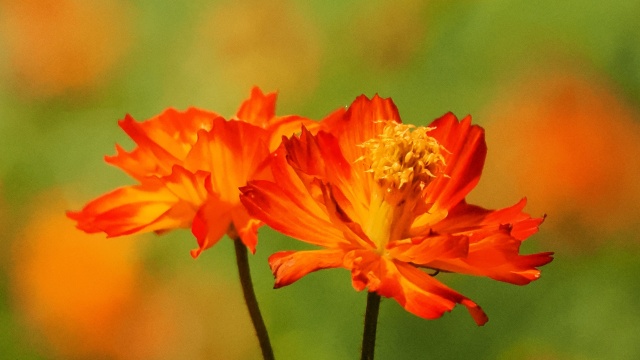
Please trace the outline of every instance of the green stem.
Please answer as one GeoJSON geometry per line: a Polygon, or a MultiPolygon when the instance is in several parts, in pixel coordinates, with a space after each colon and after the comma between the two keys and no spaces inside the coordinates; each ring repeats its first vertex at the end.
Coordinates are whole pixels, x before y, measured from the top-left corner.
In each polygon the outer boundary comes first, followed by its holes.
{"type": "Polygon", "coordinates": [[[381,301],[380,295],[373,292],[368,292],[367,301],[362,344],[362,351],[361,360],[373,360],[374,358],[375,342],[376,338],[377,322],[379,311],[380,299],[381,301]]]}
{"type": "Polygon", "coordinates": [[[273,352],[266,327],[260,311],[256,297],[253,288],[248,259],[248,253],[247,248],[239,238],[233,239],[235,249],[238,269],[245,300],[262,352],[264,360],[275,360],[273,352]]]}

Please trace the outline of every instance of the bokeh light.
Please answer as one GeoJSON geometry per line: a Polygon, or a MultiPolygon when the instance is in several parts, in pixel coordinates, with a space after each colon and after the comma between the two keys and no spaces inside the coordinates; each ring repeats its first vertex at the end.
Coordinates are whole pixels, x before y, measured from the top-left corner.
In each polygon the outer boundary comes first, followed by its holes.
{"type": "Polygon", "coordinates": [[[38,338],[60,356],[73,358],[112,353],[114,344],[113,340],[128,307],[138,294],[140,263],[136,251],[136,239],[130,238],[115,241],[106,239],[102,236],[90,236],[76,230],[60,210],[65,208],[58,191],[38,197],[31,205],[34,209],[27,224],[21,230],[13,242],[11,278],[16,306],[22,313],[34,340],[38,338]]]}
{"type": "Polygon", "coordinates": [[[354,17],[348,28],[347,36],[351,45],[358,57],[358,61],[369,66],[379,70],[402,70],[422,48],[426,37],[427,25],[425,21],[425,16],[429,3],[422,0],[408,0],[390,1],[384,0],[382,1],[373,1],[363,7],[358,7],[354,12],[354,17]]]}
{"type": "Polygon", "coordinates": [[[28,344],[40,349],[41,353],[63,358],[163,359],[206,359],[215,354],[222,359],[252,358],[257,349],[239,287],[230,285],[224,277],[208,274],[204,277],[192,268],[160,278],[145,270],[142,252],[146,241],[138,237],[107,239],[101,235],[87,235],[75,229],[73,224],[60,211],[67,206],[59,190],[52,190],[37,197],[31,206],[35,208],[24,227],[13,242],[9,272],[12,285],[12,301],[20,314],[19,321],[23,323],[28,344]]]}
{"type": "Polygon", "coordinates": [[[22,1],[2,0],[0,4],[0,32],[5,44],[4,54],[0,56],[10,64],[3,77],[8,78],[15,90],[28,96],[47,97],[90,90],[108,81],[111,73],[122,60],[130,48],[134,30],[132,5],[124,1],[111,1],[107,2],[72,0],[32,0],[22,1]]]}
{"type": "Polygon", "coordinates": [[[117,346],[114,358],[125,360],[144,359],[178,359],[182,358],[197,359],[217,358],[222,359],[250,359],[257,355],[258,348],[239,288],[231,285],[224,278],[213,276],[213,281],[201,282],[202,277],[188,270],[146,284],[144,292],[130,309],[128,315],[116,335],[117,346]]]}
{"type": "Polygon", "coordinates": [[[293,98],[306,99],[316,87],[323,58],[322,40],[314,18],[303,3],[286,0],[269,1],[243,0],[215,3],[195,19],[194,33],[192,34],[193,46],[190,55],[190,70],[202,69],[192,77],[203,78],[210,83],[204,86],[222,87],[235,94],[243,94],[255,84],[265,89],[277,89],[293,98]]]}
{"type": "MultiPolygon", "coordinates": [[[[524,75],[513,83],[501,90],[488,111],[487,140],[491,146],[483,186],[485,200],[495,206],[498,199],[515,198],[526,195],[530,200],[530,211],[537,214],[547,213],[549,217],[545,225],[557,228],[585,228],[601,236],[637,226],[637,217],[640,211],[640,158],[632,154],[640,154],[640,113],[617,95],[611,85],[597,77],[590,78],[568,71],[539,71],[524,75]]],[[[577,237],[572,240],[575,246],[584,246],[588,238],[577,237]]]]}

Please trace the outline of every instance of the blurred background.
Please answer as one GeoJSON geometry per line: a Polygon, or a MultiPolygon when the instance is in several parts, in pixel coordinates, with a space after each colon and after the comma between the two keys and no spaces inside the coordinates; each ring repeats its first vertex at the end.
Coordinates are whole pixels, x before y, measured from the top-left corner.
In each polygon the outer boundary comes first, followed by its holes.
{"type": "MultiPolygon", "coordinates": [[[[640,287],[637,280],[640,267],[640,0],[519,1],[515,0],[220,1],[84,0],[0,0],[0,359],[258,359],[260,352],[242,299],[231,241],[222,241],[193,261],[188,252],[197,245],[189,231],[108,239],[79,232],[63,214],[112,189],[134,181],[102,161],[102,156],[114,154],[116,141],[131,150],[132,143],[116,124],[127,112],[140,122],[170,107],[199,106],[231,117],[254,83],[266,91],[279,91],[278,115],[297,113],[318,119],[361,94],[393,97],[405,122],[425,125],[450,110],[460,117],[470,114],[486,129],[489,151],[483,179],[468,201],[492,208],[510,206],[527,195],[529,213],[548,216],[539,233],[525,243],[523,252],[556,251],[555,261],[543,268],[541,279],[523,288],[474,277],[438,275],[443,282],[481,304],[491,319],[485,327],[477,327],[462,307],[434,322],[416,318],[391,300],[382,301],[376,356],[380,359],[640,359],[640,287]]],[[[366,294],[353,291],[348,272],[339,269],[312,274],[293,285],[276,291],[265,259],[274,251],[299,248],[297,243],[263,227],[256,255],[250,258],[256,290],[278,359],[358,359],[366,294]]]]}

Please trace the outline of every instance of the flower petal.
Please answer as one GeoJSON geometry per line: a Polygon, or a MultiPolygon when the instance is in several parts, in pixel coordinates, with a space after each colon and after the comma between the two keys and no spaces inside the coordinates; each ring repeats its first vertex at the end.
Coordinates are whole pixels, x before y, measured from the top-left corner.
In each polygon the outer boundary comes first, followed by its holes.
{"type": "Polygon", "coordinates": [[[481,308],[476,303],[442,284],[431,276],[410,265],[400,262],[394,262],[399,272],[402,276],[400,283],[403,291],[401,295],[399,294],[393,297],[407,310],[415,314],[429,319],[434,317],[440,317],[444,311],[450,311],[454,304],[457,303],[464,305],[467,309],[477,325],[482,326],[488,321],[488,317],[481,308]]]}
{"type": "Polygon", "coordinates": [[[184,113],[171,108],[166,110],[161,114],[149,120],[138,123],[129,115],[119,122],[119,126],[139,145],[131,152],[125,152],[120,146],[116,146],[117,152],[115,156],[104,157],[106,162],[119,167],[133,177],[139,180],[148,175],[163,175],[170,174],[173,164],[180,164],[195,143],[198,131],[202,129],[207,130],[211,128],[213,120],[220,116],[215,113],[189,107],[184,113]]]}
{"type": "Polygon", "coordinates": [[[465,236],[457,236],[446,234],[444,235],[428,236],[392,241],[387,245],[387,249],[391,257],[400,261],[421,265],[439,259],[447,258],[447,259],[464,257],[467,256],[469,248],[469,239],[465,236]]]}
{"type": "Polygon", "coordinates": [[[505,231],[492,234],[469,245],[469,252],[467,256],[455,259],[449,259],[441,258],[426,264],[425,266],[453,272],[489,277],[493,279],[518,285],[525,285],[539,278],[540,272],[537,267],[545,265],[553,260],[553,253],[549,252],[526,255],[519,255],[521,241],[510,236],[505,231]]]}
{"type": "Polygon", "coordinates": [[[446,218],[432,226],[432,230],[439,233],[460,234],[465,234],[471,237],[472,242],[477,238],[481,238],[486,236],[491,233],[505,230],[514,238],[520,240],[524,240],[538,231],[539,225],[543,222],[544,218],[533,218],[528,214],[522,211],[528,201],[524,198],[513,206],[498,210],[490,210],[482,208],[478,206],[467,204],[464,200],[450,210],[446,218]]]}
{"type": "Polygon", "coordinates": [[[536,232],[544,218],[533,218],[528,214],[522,211],[527,202],[523,199],[513,206],[498,210],[488,210],[462,201],[449,212],[448,217],[432,227],[433,232],[455,234],[468,236],[470,244],[468,256],[457,259],[436,259],[429,265],[445,270],[490,277],[497,280],[522,285],[537,279],[540,272],[536,268],[552,261],[551,253],[544,253],[528,255],[520,255],[519,251],[521,242],[536,232]]]}
{"type": "Polygon", "coordinates": [[[361,290],[367,287],[370,292],[375,292],[384,297],[393,298],[408,311],[418,316],[428,319],[435,319],[441,317],[444,313],[452,310],[457,303],[464,304],[478,325],[482,325],[487,322],[487,317],[479,306],[472,301],[442,284],[429,275],[410,265],[400,261],[389,260],[370,251],[357,250],[349,253],[345,256],[345,266],[351,269],[354,288],[361,290]]]}
{"type": "Polygon", "coordinates": [[[385,126],[387,121],[401,122],[397,107],[390,98],[384,99],[376,95],[371,100],[362,95],[355,99],[346,112],[341,117],[339,111],[332,114],[326,119],[322,121],[321,129],[336,135],[339,139],[341,148],[345,157],[349,162],[353,163],[363,154],[363,150],[359,145],[368,140],[377,137],[382,131],[385,126]]]}
{"type": "MultiPolygon", "coordinates": [[[[345,238],[355,247],[369,249],[373,250],[377,248],[376,244],[366,235],[359,223],[354,221],[350,218],[349,213],[355,213],[352,208],[351,204],[338,189],[330,184],[320,184],[324,198],[324,202],[327,212],[332,224],[337,228],[341,230],[345,238]],[[349,211],[344,210],[349,209],[349,211]]],[[[318,179],[316,182],[320,182],[318,179]]]]}
{"type": "MultiPolygon", "coordinates": [[[[306,166],[307,161],[316,161],[306,159],[309,147],[318,151],[317,147],[296,138],[286,141],[271,157],[271,168],[274,182],[266,181],[251,181],[246,187],[242,188],[241,200],[251,215],[269,224],[273,228],[288,235],[313,244],[329,247],[347,246],[349,242],[341,231],[332,224],[327,208],[324,203],[324,195],[321,187],[314,176],[307,175],[300,171],[296,172],[289,164],[289,154],[286,148],[286,143],[293,142],[292,147],[303,149],[292,155],[301,160],[301,166],[306,166]]],[[[323,171],[322,169],[309,167],[306,171],[313,172],[323,171]]],[[[312,138],[306,131],[301,135],[301,139],[312,138]]]]}
{"type": "Polygon", "coordinates": [[[253,87],[250,98],[243,102],[238,111],[234,120],[240,120],[262,128],[268,130],[269,134],[268,146],[270,151],[274,151],[280,144],[283,136],[288,137],[300,132],[301,126],[316,130],[320,125],[316,122],[300,116],[294,115],[279,117],[276,116],[275,112],[277,96],[276,92],[264,94],[258,87],[253,87]]]}
{"type": "Polygon", "coordinates": [[[227,202],[222,201],[212,193],[207,202],[203,204],[193,219],[192,228],[192,234],[196,237],[199,247],[191,251],[191,257],[196,258],[205,250],[213,246],[227,233],[232,222],[231,213],[234,205],[227,202]]]}
{"type": "Polygon", "coordinates": [[[247,181],[255,178],[265,170],[264,164],[270,155],[265,142],[267,138],[266,130],[241,121],[225,121],[222,117],[214,120],[210,131],[199,131],[198,139],[185,160],[185,167],[189,169],[203,169],[211,172],[211,191],[219,194],[221,200],[233,204],[239,203],[239,192],[238,188],[245,185],[247,181]]]}
{"type": "Polygon", "coordinates": [[[286,155],[290,165],[307,175],[334,182],[338,181],[343,182],[351,177],[350,168],[350,163],[345,159],[340,150],[337,139],[334,136],[324,132],[320,132],[314,137],[306,128],[302,128],[301,135],[292,137],[291,139],[283,141],[283,145],[286,150],[286,155]]]}
{"type": "MultiPolygon", "coordinates": [[[[361,145],[366,141],[379,136],[389,121],[396,122],[401,122],[397,107],[390,98],[384,99],[377,95],[370,99],[363,95],[357,97],[345,112],[340,109],[332,113],[321,122],[320,129],[332,134],[338,138],[342,156],[350,166],[351,172],[350,186],[339,185],[340,190],[350,199],[358,214],[366,214],[372,191],[375,186],[372,176],[366,172],[365,162],[357,161],[363,156],[365,151],[361,145]]],[[[360,222],[364,221],[353,214],[353,219],[360,222]]],[[[319,142],[322,132],[318,132],[319,142]]],[[[325,148],[329,146],[321,146],[325,148]]]]}
{"type": "Polygon", "coordinates": [[[275,92],[264,94],[259,87],[252,87],[250,98],[244,101],[237,112],[235,119],[246,122],[258,127],[267,128],[271,119],[275,117],[275,110],[277,97],[277,93],[275,92]]]}
{"type": "Polygon", "coordinates": [[[337,140],[334,136],[323,131],[314,136],[304,127],[300,136],[294,136],[290,139],[283,141],[283,146],[286,150],[286,155],[288,162],[295,170],[310,192],[315,193],[311,188],[316,178],[320,179],[325,183],[331,183],[333,187],[337,187],[340,193],[345,200],[342,207],[355,222],[363,222],[359,214],[366,214],[370,197],[362,185],[365,181],[369,181],[370,176],[363,172],[352,172],[352,164],[342,155],[337,140]]]}
{"type": "Polygon", "coordinates": [[[179,228],[188,227],[205,196],[204,183],[207,174],[202,172],[194,174],[178,166],[174,166],[173,171],[169,176],[159,178],[155,177],[146,178],[141,185],[125,187],[115,190],[96,199],[89,203],[79,212],[68,212],[66,216],[78,222],[77,227],[82,230],[89,233],[104,232],[111,237],[140,232],[155,231],[159,232],[179,228]]]}
{"type": "Polygon", "coordinates": [[[236,232],[241,241],[248,247],[251,252],[255,254],[257,242],[257,232],[259,227],[263,225],[262,222],[250,216],[244,206],[240,205],[234,208],[231,212],[231,218],[236,232]]]}
{"type": "Polygon", "coordinates": [[[301,132],[301,128],[304,126],[305,128],[313,133],[316,133],[319,127],[319,123],[303,117],[293,115],[291,116],[287,116],[274,119],[271,123],[268,128],[270,140],[269,145],[269,151],[275,151],[281,143],[283,137],[290,137],[301,132]]]}
{"type": "Polygon", "coordinates": [[[453,114],[449,113],[434,121],[430,126],[435,128],[428,134],[437,140],[446,150],[444,154],[446,166],[445,170],[424,189],[425,196],[424,201],[429,204],[434,204],[432,211],[436,212],[442,209],[447,210],[459,203],[478,183],[483,167],[487,151],[484,135],[484,130],[476,125],[471,126],[471,117],[466,117],[460,122],[453,114]]]}
{"type": "Polygon", "coordinates": [[[242,193],[241,198],[242,203],[247,209],[250,215],[266,223],[274,229],[284,234],[312,244],[332,248],[348,245],[348,241],[344,237],[343,233],[330,222],[326,215],[310,197],[309,193],[304,193],[298,188],[292,188],[280,182],[260,181],[250,181],[247,186],[241,188],[242,193]],[[304,199],[292,197],[293,193],[301,193],[304,199]]]}
{"type": "Polygon", "coordinates": [[[329,250],[299,251],[288,251],[275,253],[269,257],[269,265],[275,277],[275,283],[274,288],[279,288],[290,284],[298,280],[304,276],[312,272],[323,269],[342,267],[343,265],[344,251],[339,249],[331,249],[329,250]]]}

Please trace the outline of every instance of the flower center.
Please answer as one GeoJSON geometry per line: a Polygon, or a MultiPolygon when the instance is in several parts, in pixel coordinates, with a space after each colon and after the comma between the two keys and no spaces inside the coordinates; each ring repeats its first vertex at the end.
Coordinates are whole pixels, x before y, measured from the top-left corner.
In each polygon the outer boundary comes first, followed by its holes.
{"type": "Polygon", "coordinates": [[[419,198],[416,193],[423,190],[444,168],[445,162],[442,152],[446,150],[434,138],[427,135],[432,128],[389,122],[378,137],[366,141],[359,146],[365,148],[365,154],[356,161],[363,161],[368,170],[366,170],[381,187],[372,191],[369,206],[369,214],[364,228],[365,232],[376,245],[379,254],[383,254],[387,243],[391,240],[400,239],[405,235],[414,218],[414,210],[419,198]]]}
{"type": "Polygon", "coordinates": [[[426,134],[434,128],[424,127],[419,127],[409,124],[402,124],[390,122],[385,127],[380,135],[361,144],[366,154],[357,160],[365,161],[369,167],[368,172],[372,173],[375,180],[389,190],[395,189],[400,190],[404,189],[407,184],[411,186],[416,185],[424,186],[430,182],[444,166],[445,162],[442,153],[444,149],[434,138],[426,134]]]}

